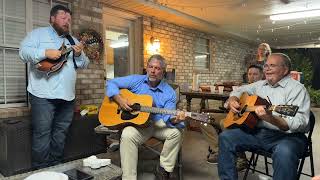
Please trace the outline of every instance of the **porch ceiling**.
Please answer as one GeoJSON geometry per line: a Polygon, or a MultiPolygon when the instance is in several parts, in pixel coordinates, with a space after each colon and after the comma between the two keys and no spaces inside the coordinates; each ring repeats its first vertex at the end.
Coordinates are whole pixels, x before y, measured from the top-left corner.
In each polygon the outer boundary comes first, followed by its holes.
{"type": "Polygon", "coordinates": [[[142,15],[153,16],[166,21],[207,32],[227,36],[231,36],[249,41],[254,43],[267,42],[274,48],[317,47],[320,42],[320,17],[296,19],[296,20],[273,21],[269,19],[269,15],[290,12],[302,11],[310,9],[320,9],[320,0],[102,0],[105,5],[124,9],[142,15]]]}

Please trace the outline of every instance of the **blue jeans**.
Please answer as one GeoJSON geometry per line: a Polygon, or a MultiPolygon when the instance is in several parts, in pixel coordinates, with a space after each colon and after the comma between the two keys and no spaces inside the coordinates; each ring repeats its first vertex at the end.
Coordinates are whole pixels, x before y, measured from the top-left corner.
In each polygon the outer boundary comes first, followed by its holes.
{"type": "Polygon", "coordinates": [[[274,171],[273,175],[273,179],[276,180],[292,179],[292,180],[296,179],[297,175],[297,169],[299,162],[299,158],[303,156],[307,146],[307,140],[306,136],[302,133],[294,133],[288,134],[278,131],[263,128],[250,132],[246,132],[245,130],[239,129],[233,129],[227,130],[223,132],[219,135],[219,141],[218,170],[219,176],[221,180],[237,180],[238,176],[235,163],[236,157],[236,152],[243,152],[247,150],[255,150],[260,149],[272,152],[273,167],[274,171]]]}
{"type": "Polygon", "coordinates": [[[63,153],[66,135],[73,118],[75,100],[67,101],[59,99],[49,99],[39,98],[29,93],[30,97],[32,120],[32,164],[33,168],[41,168],[53,165],[60,163],[63,157],[63,153]]]}

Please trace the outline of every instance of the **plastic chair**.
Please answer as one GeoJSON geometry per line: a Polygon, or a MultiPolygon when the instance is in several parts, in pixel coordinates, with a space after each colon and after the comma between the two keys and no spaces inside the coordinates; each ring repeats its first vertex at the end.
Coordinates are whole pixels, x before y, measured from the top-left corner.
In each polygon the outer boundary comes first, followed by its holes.
{"type": "MultiPolygon", "coordinates": [[[[309,120],[310,126],[310,130],[307,137],[308,141],[307,149],[304,154],[302,158],[300,158],[300,162],[297,171],[297,179],[299,179],[301,175],[302,174],[311,177],[315,176],[314,169],[313,153],[312,148],[312,134],[314,129],[315,121],[315,117],[312,111],[310,111],[310,116],[309,120]],[[305,159],[305,158],[309,157],[310,159],[310,164],[311,174],[303,173],[302,171],[305,159]]],[[[243,178],[245,180],[247,177],[249,170],[252,170],[252,173],[256,172],[255,171],[268,176],[272,177],[273,176],[269,174],[268,165],[269,164],[273,164],[267,160],[269,159],[267,158],[271,158],[272,153],[267,151],[260,150],[256,150],[254,151],[248,151],[252,153],[252,154],[249,161],[249,165],[247,169],[243,178]],[[265,167],[265,172],[259,171],[261,170],[256,170],[257,161],[259,156],[263,156],[264,157],[265,167]]]]}

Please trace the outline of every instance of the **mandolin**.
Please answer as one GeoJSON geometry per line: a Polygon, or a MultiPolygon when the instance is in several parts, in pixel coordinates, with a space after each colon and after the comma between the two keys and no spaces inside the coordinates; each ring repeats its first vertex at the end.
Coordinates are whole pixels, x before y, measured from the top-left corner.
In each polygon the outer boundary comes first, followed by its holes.
{"type": "MultiPolygon", "coordinates": [[[[99,112],[99,120],[101,124],[111,129],[120,129],[129,126],[147,127],[148,125],[149,117],[150,113],[163,114],[167,114],[176,115],[179,111],[175,110],[152,107],[152,97],[149,95],[145,95],[135,94],[126,89],[120,89],[120,96],[128,100],[134,104],[130,107],[134,110],[132,111],[126,111],[121,109],[116,102],[112,101],[113,100],[106,95],[104,99],[99,112]]],[[[208,114],[200,113],[186,112],[186,116],[193,120],[198,121],[204,123],[209,123],[209,124],[213,123],[214,119],[209,116],[208,114]]]]}
{"type": "Polygon", "coordinates": [[[261,105],[265,106],[266,109],[270,111],[274,111],[280,114],[287,116],[295,116],[299,108],[298,106],[292,105],[270,105],[270,104],[267,100],[255,95],[253,95],[249,96],[247,93],[243,93],[241,97],[240,98],[240,112],[238,113],[234,113],[230,110],[225,120],[224,121],[224,126],[225,128],[229,128],[235,126],[245,126],[250,128],[253,129],[256,125],[258,121],[258,117],[257,116],[254,112],[256,107],[261,105]]]}
{"type": "MultiPolygon", "coordinates": [[[[61,52],[61,56],[60,58],[56,60],[50,59],[48,58],[41,61],[34,66],[40,71],[45,72],[48,77],[53,73],[58,72],[63,66],[67,61],[67,58],[71,51],[73,50],[71,46],[67,48],[66,47],[64,43],[63,43],[59,49],[61,52]]],[[[97,42],[97,40],[93,38],[93,39],[79,42],[83,44],[83,45],[90,44],[97,42]]]]}

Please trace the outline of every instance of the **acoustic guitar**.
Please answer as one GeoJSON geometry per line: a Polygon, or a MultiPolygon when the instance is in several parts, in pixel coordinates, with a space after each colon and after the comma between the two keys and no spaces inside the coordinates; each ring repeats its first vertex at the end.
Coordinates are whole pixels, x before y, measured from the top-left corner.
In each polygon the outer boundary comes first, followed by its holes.
{"type": "MultiPolygon", "coordinates": [[[[61,52],[61,56],[60,58],[56,60],[50,59],[48,58],[41,61],[34,66],[40,71],[45,72],[47,73],[45,74],[49,77],[51,74],[59,71],[67,61],[67,58],[71,51],[73,50],[71,46],[67,48],[66,47],[64,43],[63,43],[59,49],[61,52]]],[[[98,41],[94,38],[84,41],[79,42],[83,44],[83,45],[90,44],[97,42],[98,41]]]]}
{"type": "Polygon", "coordinates": [[[240,98],[240,112],[238,113],[234,113],[230,110],[225,120],[224,121],[224,126],[225,128],[229,128],[233,126],[245,126],[250,128],[253,129],[256,125],[258,121],[258,117],[257,116],[254,112],[257,106],[264,105],[266,110],[273,111],[286,116],[295,116],[299,108],[298,106],[292,105],[270,105],[270,104],[267,100],[255,95],[253,95],[249,96],[247,93],[243,93],[241,97],[240,98]]]}
{"type": "MultiPolygon", "coordinates": [[[[106,95],[104,99],[99,112],[99,120],[101,124],[111,129],[120,129],[129,126],[147,127],[149,124],[149,117],[150,113],[163,114],[167,114],[176,115],[178,111],[176,110],[167,109],[152,107],[152,97],[149,95],[141,95],[135,94],[126,89],[120,89],[120,97],[130,100],[129,101],[134,104],[130,107],[134,110],[132,111],[126,111],[121,109],[116,102],[112,101],[113,100],[106,95]]],[[[209,124],[213,123],[214,119],[209,116],[209,114],[186,112],[186,116],[196,121],[209,124]]]]}

